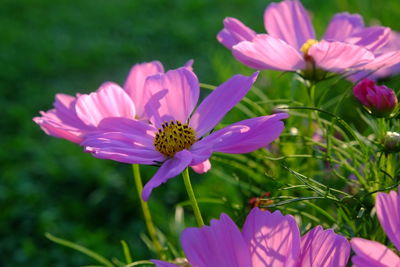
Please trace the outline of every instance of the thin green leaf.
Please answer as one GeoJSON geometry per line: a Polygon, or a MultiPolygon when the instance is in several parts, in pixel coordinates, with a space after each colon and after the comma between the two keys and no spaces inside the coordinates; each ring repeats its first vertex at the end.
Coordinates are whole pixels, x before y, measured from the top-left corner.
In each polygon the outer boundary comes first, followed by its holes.
{"type": "Polygon", "coordinates": [[[126,241],[125,240],[121,240],[121,244],[122,246],[125,259],[126,263],[128,264],[132,262],[132,258],[129,247],[126,241]]]}
{"type": "Polygon", "coordinates": [[[49,233],[45,233],[45,237],[54,242],[60,245],[62,245],[71,248],[84,254],[102,264],[103,264],[108,267],[114,267],[114,265],[108,260],[99,254],[91,250],[67,240],[59,238],[49,233]]]}

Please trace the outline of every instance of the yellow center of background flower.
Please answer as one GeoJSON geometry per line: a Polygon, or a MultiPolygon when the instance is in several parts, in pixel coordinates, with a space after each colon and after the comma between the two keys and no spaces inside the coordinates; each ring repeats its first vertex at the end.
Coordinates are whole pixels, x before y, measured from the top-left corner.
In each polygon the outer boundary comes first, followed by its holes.
{"type": "Polygon", "coordinates": [[[154,145],[157,151],[168,157],[172,157],[178,152],[191,147],[196,141],[196,137],[194,129],[190,127],[186,124],[182,124],[181,122],[172,120],[169,122],[164,122],[161,129],[160,127],[154,139],[154,145]]]}
{"type": "Polygon", "coordinates": [[[314,45],[318,43],[318,41],[314,39],[310,39],[308,40],[304,43],[300,49],[300,51],[304,53],[304,55],[307,55],[310,48],[314,45]]]}

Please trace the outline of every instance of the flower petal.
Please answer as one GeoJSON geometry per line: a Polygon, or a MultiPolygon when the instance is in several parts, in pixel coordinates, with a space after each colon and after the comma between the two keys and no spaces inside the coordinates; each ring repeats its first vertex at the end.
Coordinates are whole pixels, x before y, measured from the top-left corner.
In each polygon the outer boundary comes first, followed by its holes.
{"type": "Polygon", "coordinates": [[[334,72],[341,72],[346,70],[350,68],[355,68],[360,67],[374,60],[374,55],[366,49],[359,46],[354,45],[341,42],[334,42],[322,41],[310,47],[308,53],[315,61],[317,66],[323,69],[334,72]]]}
{"type": "Polygon", "coordinates": [[[157,266],[155,267],[179,267],[179,265],[177,265],[166,262],[158,260],[149,260],[157,266]]]}
{"type": "Polygon", "coordinates": [[[140,121],[131,119],[123,118],[114,117],[110,118],[106,118],[102,120],[98,127],[96,133],[100,133],[115,132],[124,134],[128,136],[133,136],[134,140],[130,140],[134,143],[153,148],[154,146],[154,140],[155,134],[157,130],[151,125],[147,123],[140,121]]]}
{"type": "MultiPolygon", "coordinates": [[[[379,51],[383,54],[387,54],[389,52],[396,51],[400,50],[400,33],[392,31],[391,32],[388,43],[379,51]]],[[[398,64],[392,65],[387,67],[383,67],[378,70],[378,71],[374,72],[374,77],[376,77],[381,78],[395,75],[400,73],[400,63],[398,64]]]]}
{"type": "Polygon", "coordinates": [[[201,137],[207,132],[214,128],[217,123],[224,117],[226,113],[230,110],[245,96],[252,86],[258,75],[258,71],[249,77],[241,75],[236,75],[218,87],[205,98],[191,117],[189,125],[196,131],[197,137],[201,137]]]}
{"type": "Polygon", "coordinates": [[[311,267],[315,266],[326,267],[345,267],[348,261],[350,252],[350,245],[346,238],[340,235],[334,233],[332,229],[324,230],[321,226],[317,226],[304,235],[301,240],[301,257],[297,264],[298,267],[311,267]]]}
{"type": "Polygon", "coordinates": [[[237,60],[250,67],[256,69],[267,69],[285,71],[294,71],[305,68],[305,64],[302,55],[294,48],[281,40],[266,34],[259,34],[251,41],[243,41],[232,47],[233,54],[237,60]]]}
{"type": "Polygon", "coordinates": [[[181,235],[181,241],[183,249],[188,260],[192,266],[203,267],[233,267],[252,266],[250,258],[249,250],[238,228],[235,224],[226,214],[222,214],[219,220],[211,220],[210,226],[204,226],[200,228],[188,228],[183,231],[181,235]]]}
{"type": "Polygon", "coordinates": [[[298,227],[294,218],[290,215],[283,216],[278,210],[271,214],[269,211],[262,211],[257,208],[254,208],[247,217],[246,221],[243,228],[243,235],[246,242],[250,248],[250,252],[252,259],[253,266],[272,266],[276,267],[283,266],[294,266],[300,253],[300,233],[298,227]]]}
{"type": "Polygon", "coordinates": [[[61,121],[59,117],[57,117],[55,108],[46,112],[41,112],[42,117],[34,117],[33,120],[36,124],[38,124],[45,133],[53,137],[62,138],[75,143],[81,143],[83,139],[82,136],[82,130],[69,126],[61,121]]]}
{"type": "Polygon", "coordinates": [[[186,68],[190,71],[193,71],[193,65],[194,61],[195,60],[191,59],[187,61],[184,66],[186,68]]]}
{"type": "Polygon", "coordinates": [[[358,14],[350,14],[345,12],[343,13],[339,13],[334,16],[329,25],[323,39],[331,41],[340,41],[345,42],[356,45],[361,46],[371,51],[375,51],[388,43],[391,33],[390,28],[384,27],[364,27],[364,23],[362,17],[358,14]]]}
{"type": "Polygon", "coordinates": [[[215,132],[194,144],[193,148],[194,150],[198,147],[205,146],[211,146],[212,151],[227,153],[248,153],[263,147],[265,147],[280,136],[284,128],[284,123],[280,120],[287,118],[289,114],[283,113],[278,113],[273,115],[258,117],[241,121],[233,124],[215,132]]]}
{"type": "Polygon", "coordinates": [[[369,27],[358,31],[345,39],[345,42],[356,45],[361,46],[369,50],[374,52],[376,51],[388,43],[390,36],[391,31],[390,28],[384,27],[369,27]]]}
{"type": "Polygon", "coordinates": [[[296,0],[286,0],[279,3],[271,3],[264,12],[264,24],[265,28],[270,35],[276,38],[281,39],[296,49],[299,50],[306,41],[310,39],[315,39],[315,33],[308,12],[305,10],[300,1],[296,0]]]}
{"type": "Polygon", "coordinates": [[[369,63],[361,67],[361,69],[366,70],[378,70],[386,68],[389,68],[400,63],[400,51],[396,50],[398,51],[390,51],[378,56],[373,60],[369,63]]]}
{"type": "Polygon", "coordinates": [[[217,36],[217,40],[227,48],[232,50],[232,46],[236,45],[242,41],[250,41],[256,36],[256,32],[246,26],[240,21],[234,18],[229,17],[224,19],[223,23],[224,25],[224,29],[219,32],[217,36]]]}
{"type": "Polygon", "coordinates": [[[84,146],[86,151],[92,153],[96,158],[108,159],[131,164],[149,164],[149,165],[164,161],[165,157],[155,149],[153,144],[155,129],[149,125],[140,121],[131,120],[124,118],[105,118],[100,124],[97,131],[86,135],[84,140],[81,145],[84,146]]]}
{"type": "Polygon", "coordinates": [[[164,121],[175,120],[185,123],[196,105],[199,97],[199,82],[195,74],[186,67],[175,70],[171,70],[164,74],[153,75],[146,80],[145,87],[146,93],[149,93],[148,102],[145,108],[147,116],[158,129],[164,121]]]}
{"type": "Polygon", "coordinates": [[[57,94],[55,98],[54,107],[56,108],[45,112],[41,112],[42,117],[36,117],[32,120],[39,125],[46,134],[56,137],[66,139],[72,142],[76,143],[80,143],[82,140],[82,135],[87,132],[95,129],[89,126],[88,126],[81,121],[76,114],[75,109],[76,98],[72,96],[64,94],[57,94]]]}
{"type": "Polygon", "coordinates": [[[156,173],[146,184],[143,189],[142,193],[142,197],[144,201],[148,200],[153,189],[168,181],[170,179],[176,176],[182,172],[190,163],[192,159],[191,153],[187,150],[183,150],[176,153],[173,158],[169,159],[163,163],[156,173]]]}
{"type": "Polygon", "coordinates": [[[400,267],[400,258],[395,253],[385,246],[377,242],[363,239],[361,238],[353,238],[351,241],[352,248],[356,255],[352,257],[353,267],[368,267],[372,266],[377,267],[400,267]]]}
{"type": "MultiPolygon", "coordinates": [[[[390,240],[395,245],[398,250],[400,250],[400,195],[394,191],[392,191],[388,194],[382,193],[377,193],[376,203],[376,207],[377,215],[382,227],[390,240]]],[[[400,185],[399,188],[400,191],[400,185]]]]}
{"type": "Polygon", "coordinates": [[[347,12],[342,12],[344,13],[339,13],[334,16],[331,20],[325,33],[323,39],[331,41],[345,41],[347,37],[351,36],[354,33],[358,30],[364,27],[363,17],[358,14],[350,14],[347,12]]]}
{"type": "Polygon", "coordinates": [[[208,172],[211,168],[211,164],[209,160],[206,160],[201,163],[194,165],[189,166],[197,173],[202,174],[208,172]]]}
{"type": "Polygon", "coordinates": [[[138,118],[142,118],[144,114],[144,106],[146,102],[147,104],[147,99],[145,99],[144,87],[145,81],[148,77],[154,75],[158,73],[163,73],[164,69],[162,65],[159,61],[152,61],[152,62],[137,64],[132,67],[126,80],[124,85],[124,89],[131,98],[135,105],[138,118]]]}
{"type": "Polygon", "coordinates": [[[102,119],[109,117],[125,117],[134,119],[136,114],[134,104],[132,100],[123,89],[114,83],[106,82],[95,92],[87,95],[81,95],[77,98],[76,109],[77,114],[80,119],[87,124],[96,127],[102,119]]]}
{"type": "Polygon", "coordinates": [[[76,98],[72,96],[64,94],[57,94],[55,98],[55,102],[53,104],[55,108],[55,113],[58,118],[64,123],[75,128],[84,130],[88,130],[92,127],[89,127],[80,120],[76,113],[75,107],[76,103],[76,98]]]}

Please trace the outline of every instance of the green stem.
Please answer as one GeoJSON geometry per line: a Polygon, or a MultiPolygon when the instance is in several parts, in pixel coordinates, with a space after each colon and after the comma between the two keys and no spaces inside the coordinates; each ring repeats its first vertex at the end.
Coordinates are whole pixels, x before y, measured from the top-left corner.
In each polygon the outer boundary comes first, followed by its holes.
{"type": "Polygon", "coordinates": [[[185,186],[192,206],[197,223],[199,227],[204,226],[204,222],[198,205],[192,186],[190,180],[188,167],[183,172],[182,174],[185,186]]]}
{"type": "MultiPolygon", "coordinates": [[[[315,84],[311,83],[307,85],[307,91],[309,99],[309,106],[313,108],[315,107],[315,84]]],[[[314,133],[313,124],[314,116],[314,112],[312,111],[308,113],[308,135],[311,139],[312,140],[314,133]]],[[[313,174],[314,166],[311,158],[307,161],[309,173],[309,176],[313,176],[313,174]]],[[[312,146],[310,146],[306,149],[309,154],[313,154],[313,150],[312,146]]]]}
{"type": "MultiPolygon", "coordinates": [[[[395,176],[395,171],[393,163],[392,165],[393,161],[393,155],[391,154],[386,154],[386,171],[394,180],[395,176]]],[[[388,183],[386,181],[385,187],[388,183]]],[[[390,181],[390,185],[392,182],[394,181],[390,181]]]]}
{"type": "Polygon", "coordinates": [[[147,203],[142,198],[142,194],[143,186],[140,173],[139,165],[138,164],[134,164],[132,165],[135,184],[141,205],[145,221],[148,232],[153,243],[154,248],[161,259],[163,258],[162,247],[157,237],[156,230],[154,225],[152,219],[149,207],[147,203]]]}

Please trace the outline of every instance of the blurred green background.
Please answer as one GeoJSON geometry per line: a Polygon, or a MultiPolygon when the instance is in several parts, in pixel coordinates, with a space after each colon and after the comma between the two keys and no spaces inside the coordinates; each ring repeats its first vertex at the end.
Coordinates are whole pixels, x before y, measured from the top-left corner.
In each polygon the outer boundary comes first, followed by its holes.
{"type": "MultiPolygon", "coordinates": [[[[90,259],[74,251],[52,243],[44,237],[45,231],[78,243],[109,257],[123,258],[119,240],[126,239],[136,260],[154,257],[141,238],[145,228],[134,187],[130,166],[94,158],[87,154],[77,145],[45,135],[31,120],[39,111],[51,109],[55,93],[88,93],[96,90],[101,83],[108,80],[122,84],[131,66],[136,63],[160,59],[166,69],[179,67],[190,59],[194,59],[194,69],[201,82],[217,85],[236,73],[250,74],[252,71],[234,60],[230,52],[217,42],[215,36],[222,27],[222,19],[228,16],[236,17],[258,32],[264,32],[262,18],[264,9],[270,1],[226,0],[115,0],[111,1],[99,0],[68,1],[64,0],[2,0],[0,4],[0,104],[2,112],[0,122],[0,266],[77,266],[94,263],[90,259]]],[[[321,35],[330,18],[337,12],[361,13],[368,24],[382,23],[399,31],[400,4],[399,0],[338,0],[334,1],[304,0],[303,4],[311,12],[317,32],[321,35]]],[[[190,209],[185,208],[186,224],[179,224],[181,209],[175,205],[187,199],[180,179],[174,179],[156,190],[150,200],[156,223],[163,232],[170,233],[172,241],[176,246],[178,234],[184,226],[195,226],[190,209]]],[[[228,202],[232,199],[245,207],[248,198],[236,186],[226,186],[226,181],[216,178],[222,169],[212,160],[215,170],[203,176],[192,175],[196,193],[204,197],[227,195],[228,202]]],[[[287,97],[285,90],[291,83],[291,75],[282,76],[278,73],[263,71],[259,84],[268,85],[268,96],[272,98],[287,97]]],[[[222,210],[229,213],[229,205],[202,205],[207,211],[206,220],[217,217],[222,210]]],[[[156,169],[148,166],[142,170],[144,179],[149,179],[156,169]]]]}

